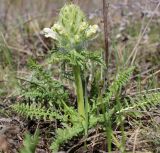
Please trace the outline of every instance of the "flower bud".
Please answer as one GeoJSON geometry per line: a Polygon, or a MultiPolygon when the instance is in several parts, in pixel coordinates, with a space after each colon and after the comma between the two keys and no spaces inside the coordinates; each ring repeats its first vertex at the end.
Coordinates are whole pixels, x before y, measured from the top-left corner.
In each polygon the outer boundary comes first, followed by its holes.
{"type": "Polygon", "coordinates": [[[52,28],[54,32],[55,31],[57,34],[61,35],[65,35],[65,30],[64,29],[60,24],[56,23],[55,23],[52,28]]]}
{"type": "Polygon", "coordinates": [[[55,23],[52,28],[53,30],[59,32],[63,30],[61,29],[63,29],[61,25],[57,23],[55,23]]]}
{"type": "Polygon", "coordinates": [[[88,28],[88,24],[86,22],[82,22],[79,29],[80,32],[84,31],[88,28]]]}
{"type": "Polygon", "coordinates": [[[80,40],[80,39],[79,35],[75,35],[75,42],[79,42],[80,40]]]}

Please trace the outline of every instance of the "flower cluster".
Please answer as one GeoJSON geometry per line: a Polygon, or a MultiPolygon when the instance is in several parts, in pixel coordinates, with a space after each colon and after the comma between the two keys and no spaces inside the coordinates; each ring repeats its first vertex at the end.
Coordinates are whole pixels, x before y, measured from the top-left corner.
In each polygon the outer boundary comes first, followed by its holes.
{"type": "Polygon", "coordinates": [[[71,4],[72,5],[67,5],[62,8],[57,22],[54,24],[52,28],[46,28],[43,30],[43,34],[47,37],[49,37],[53,39],[58,41],[59,43],[60,44],[67,47],[69,46],[71,49],[71,46],[81,46],[79,45],[83,43],[81,42],[85,42],[88,40],[95,38],[99,29],[98,25],[89,25],[86,20],[84,13],[82,12],[78,6],[71,4]]]}

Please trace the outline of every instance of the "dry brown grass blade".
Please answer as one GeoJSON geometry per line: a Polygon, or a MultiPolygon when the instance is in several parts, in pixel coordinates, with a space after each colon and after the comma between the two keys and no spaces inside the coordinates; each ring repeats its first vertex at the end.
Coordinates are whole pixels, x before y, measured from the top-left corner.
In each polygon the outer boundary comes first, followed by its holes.
{"type": "Polygon", "coordinates": [[[135,132],[134,142],[133,147],[133,153],[136,153],[136,148],[138,135],[140,131],[140,128],[138,127],[135,132]]]}

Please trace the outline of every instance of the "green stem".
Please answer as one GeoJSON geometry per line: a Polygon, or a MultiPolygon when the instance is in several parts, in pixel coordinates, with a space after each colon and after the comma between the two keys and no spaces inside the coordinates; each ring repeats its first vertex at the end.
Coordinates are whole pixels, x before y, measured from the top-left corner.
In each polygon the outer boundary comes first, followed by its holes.
{"type": "Polygon", "coordinates": [[[73,68],[75,80],[75,85],[77,97],[78,107],[78,112],[81,117],[85,118],[85,115],[84,102],[83,89],[81,77],[81,70],[79,66],[74,66],[73,68]]]}

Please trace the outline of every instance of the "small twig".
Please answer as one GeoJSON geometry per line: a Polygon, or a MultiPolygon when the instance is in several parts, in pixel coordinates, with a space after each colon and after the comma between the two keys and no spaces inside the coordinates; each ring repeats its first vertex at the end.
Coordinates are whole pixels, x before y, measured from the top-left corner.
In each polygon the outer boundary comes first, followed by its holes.
{"type": "Polygon", "coordinates": [[[87,138],[83,139],[78,142],[79,143],[70,148],[67,152],[68,153],[75,151],[78,147],[82,146],[85,142],[92,142],[93,140],[94,139],[99,137],[103,137],[104,135],[104,133],[100,133],[96,134],[87,138]]]}
{"type": "Polygon", "coordinates": [[[158,68],[160,67],[156,66],[150,69],[147,69],[147,70],[139,74],[135,75],[131,78],[131,80],[143,75],[147,74],[151,72],[152,72],[158,68]]]}
{"type": "Polygon", "coordinates": [[[108,76],[107,78],[108,74],[108,68],[107,68],[109,61],[109,43],[108,28],[108,18],[109,6],[109,2],[106,3],[106,0],[103,0],[103,14],[104,30],[104,36],[105,48],[104,55],[104,59],[106,66],[104,69],[103,79],[104,79],[103,91],[104,93],[108,80],[108,76]]]}
{"type": "Polygon", "coordinates": [[[135,153],[137,142],[137,138],[140,131],[139,128],[140,130],[139,126],[137,130],[136,128],[135,134],[133,147],[133,153],[135,153]]]}
{"type": "MultiPolygon", "coordinates": [[[[41,37],[40,34],[37,29],[39,28],[38,25],[39,24],[34,24],[33,26],[33,22],[31,25],[35,33],[40,41],[47,50],[49,50],[48,46],[46,44],[41,37]]],[[[31,16],[28,17],[31,18],[31,16]]]]}
{"type": "Polygon", "coordinates": [[[106,65],[107,67],[108,65],[108,61],[109,53],[109,49],[108,34],[108,15],[109,9],[108,11],[109,7],[109,2],[106,3],[106,0],[103,0],[103,15],[104,29],[104,33],[105,47],[104,57],[106,65]]]}
{"type": "Polygon", "coordinates": [[[146,91],[147,90],[144,90],[140,92],[133,92],[129,94],[129,96],[133,96],[142,94],[148,92],[146,93],[153,92],[159,92],[160,90],[160,88],[153,88],[155,89],[150,89],[146,91]]]}
{"type": "Polygon", "coordinates": [[[160,73],[160,70],[157,71],[145,78],[145,80],[146,80],[160,73]]]}

